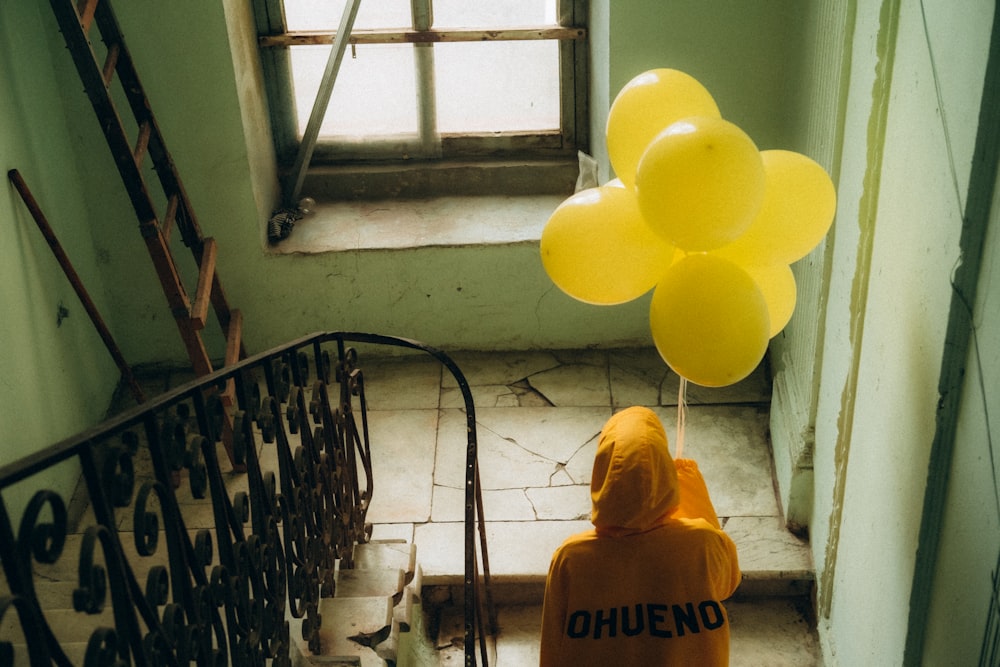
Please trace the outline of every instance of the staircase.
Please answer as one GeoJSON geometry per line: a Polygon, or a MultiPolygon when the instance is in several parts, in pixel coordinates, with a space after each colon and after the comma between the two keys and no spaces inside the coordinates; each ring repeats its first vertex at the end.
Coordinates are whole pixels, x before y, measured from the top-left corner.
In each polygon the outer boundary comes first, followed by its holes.
{"type": "MultiPolygon", "coordinates": [[[[186,371],[177,388],[161,394],[163,383],[144,388],[155,398],[121,412],[98,427],[51,446],[30,457],[0,467],[0,490],[21,483],[39,489],[19,518],[0,502],[0,664],[31,665],[175,664],[250,665],[427,664],[417,656],[432,649],[420,641],[422,578],[413,543],[397,539],[372,539],[367,514],[377,483],[373,473],[364,376],[351,343],[416,351],[452,371],[462,387],[461,374],[447,356],[413,341],[370,334],[321,333],[306,337],[190,382],[186,371]],[[84,473],[73,496],[45,488],[52,469],[75,461],[84,473]],[[236,464],[222,469],[228,457],[222,438],[225,406],[218,388],[233,386],[232,449],[236,464]]],[[[461,645],[466,665],[483,664],[484,615],[478,613],[487,581],[485,541],[475,539],[475,518],[482,513],[477,478],[474,409],[464,398],[470,425],[456,445],[464,456],[469,527],[452,547],[459,555],[469,548],[462,595],[470,604],[464,615],[461,645]]],[[[391,485],[381,492],[391,499],[391,485]]]]}

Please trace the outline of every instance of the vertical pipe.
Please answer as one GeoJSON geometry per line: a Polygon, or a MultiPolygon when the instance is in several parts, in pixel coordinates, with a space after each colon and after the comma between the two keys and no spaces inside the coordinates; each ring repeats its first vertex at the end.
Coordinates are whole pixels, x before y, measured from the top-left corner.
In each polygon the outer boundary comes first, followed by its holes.
{"type": "Polygon", "coordinates": [[[334,41],[306,129],[299,147],[298,154],[285,189],[285,205],[291,208],[295,207],[318,136],[320,126],[327,110],[332,92],[360,4],[360,0],[349,0],[345,6],[340,25],[336,34],[334,41]]]}
{"type": "MultiPolygon", "coordinates": [[[[421,156],[430,157],[440,156],[441,149],[437,127],[436,82],[434,47],[432,43],[412,44],[414,51],[414,62],[416,78],[416,99],[418,107],[418,129],[421,156]]],[[[428,0],[411,0],[412,26],[414,30],[423,31],[430,30],[433,26],[433,9],[428,0]]]]}

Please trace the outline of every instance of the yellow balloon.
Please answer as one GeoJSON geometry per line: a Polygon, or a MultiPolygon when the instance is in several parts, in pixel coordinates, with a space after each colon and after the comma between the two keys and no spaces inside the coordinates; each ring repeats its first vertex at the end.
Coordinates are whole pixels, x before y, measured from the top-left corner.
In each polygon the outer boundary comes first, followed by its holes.
{"type": "Polygon", "coordinates": [[[709,254],[694,254],[683,258],[672,266],[657,285],[651,301],[650,322],[653,340],[660,355],[673,370],[693,383],[709,387],[728,386],[748,376],[758,365],[766,353],[770,327],[767,304],[761,291],[747,272],[732,262],[709,254]]]}
{"type": "Polygon", "coordinates": [[[622,187],[601,186],[576,193],[557,207],[543,229],[540,245],[542,263],[549,277],[559,288],[572,297],[584,302],[597,305],[615,305],[632,300],[651,290],[670,264],[674,251],[673,247],[650,230],[639,213],[634,193],[622,187]]]}
{"type": "Polygon", "coordinates": [[[770,324],[769,338],[773,338],[788,324],[794,311],[797,298],[797,287],[794,275],[790,267],[786,263],[766,266],[743,266],[761,290],[767,304],[770,324]]]}
{"type": "Polygon", "coordinates": [[[677,120],[691,116],[703,116],[720,117],[719,109],[709,92],[693,77],[677,70],[661,68],[645,72],[635,77],[621,89],[610,108],[606,128],[606,139],[609,158],[616,175],[628,186],[633,185],[637,166],[643,152],[656,135],[677,120]]]}
{"type": "Polygon", "coordinates": [[[725,254],[743,264],[790,264],[807,255],[822,241],[831,226],[836,208],[836,193],[831,179],[821,166],[802,154],[781,150],[761,151],[765,177],[764,198],[759,212],[745,233],[724,249],[725,254]]]}
{"type": "Polygon", "coordinates": [[[676,122],[656,137],[641,158],[636,176],[635,188],[641,211],[651,227],[681,249],[691,251],[707,251],[731,243],[747,230],[760,208],[764,195],[765,173],[759,151],[751,139],[737,126],[723,119],[704,117],[691,117],[676,122]]]}

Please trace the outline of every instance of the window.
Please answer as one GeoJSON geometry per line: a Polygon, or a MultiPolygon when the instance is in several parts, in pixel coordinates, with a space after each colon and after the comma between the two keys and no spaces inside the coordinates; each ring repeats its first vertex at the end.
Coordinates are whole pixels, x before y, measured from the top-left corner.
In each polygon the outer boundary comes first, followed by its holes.
{"type": "MultiPolygon", "coordinates": [[[[363,0],[360,5],[316,144],[311,164],[356,166],[371,163],[438,163],[450,161],[549,160],[576,161],[576,151],[587,147],[585,0],[363,0]]],[[[276,147],[281,165],[287,167],[294,162],[347,0],[256,0],[258,29],[276,147]]]]}

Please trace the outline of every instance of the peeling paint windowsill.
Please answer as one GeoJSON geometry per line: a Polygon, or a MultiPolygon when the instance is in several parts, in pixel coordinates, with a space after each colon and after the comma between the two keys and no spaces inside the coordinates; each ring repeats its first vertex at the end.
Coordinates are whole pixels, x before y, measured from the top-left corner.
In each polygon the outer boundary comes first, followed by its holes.
{"type": "Polygon", "coordinates": [[[453,196],[404,200],[318,202],[314,213],[296,222],[289,238],[267,247],[271,254],[308,254],[368,250],[393,250],[426,247],[445,247],[487,245],[502,245],[526,242],[538,242],[543,228],[551,213],[565,199],[564,195],[485,195],[481,196],[453,196]]]}

